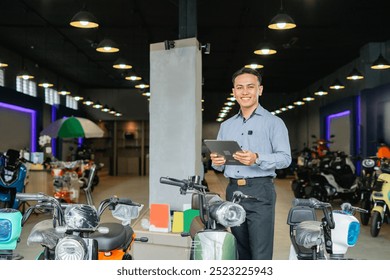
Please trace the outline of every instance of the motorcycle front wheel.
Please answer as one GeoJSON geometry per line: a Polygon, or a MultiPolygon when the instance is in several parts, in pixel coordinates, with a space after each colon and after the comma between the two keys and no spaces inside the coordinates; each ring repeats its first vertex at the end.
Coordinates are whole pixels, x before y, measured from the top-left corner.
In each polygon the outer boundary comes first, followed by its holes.
{"type": "Polygon", "coordinates": [[[372,215],[371,228],[370,232],[372,237],[377,237],[381,228],[382,222],[381,214],[379,212],[375,211],[374,211],[372,215]]]}
{"type": "Polygon", "coordinates": [[[371,206],[371,202],[369,198],[363,198],[363,200],[361,202],[361,208],[367,210],[368,212],[369,213],[364,213],[360,212],[360,216],[361,224],[366,225],[368,225],[370,217],[371,206]]]}

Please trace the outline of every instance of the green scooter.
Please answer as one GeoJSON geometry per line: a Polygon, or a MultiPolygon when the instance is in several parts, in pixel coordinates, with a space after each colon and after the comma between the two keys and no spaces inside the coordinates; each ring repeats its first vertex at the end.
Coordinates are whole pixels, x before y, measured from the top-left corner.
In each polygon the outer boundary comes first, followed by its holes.
{"type": "Polygon", "coordinates": [[[239,192],[235,192],[232,202],[222,200],[218,194],[206,192],[207,187],[200,185],[200,176],[192,176],[187,180],[183,180],[167,177],[160,177],[160,183],[177,186],[180,187],[180,194],[185,195],[188,190],[193,190],[192,199],[192,209],[199,210],[200,215],[193,219],[191,224],[189,233],[182,233],[182,236],[191,236],[192,242],[190,257],[191,260],[233,260],[238,259],[236,240],[232,233],[227,229],[230,227],[239,226],[245,221],[246,213],[244,209],[239,203],[242,199],[252,198],[239,192]]]}

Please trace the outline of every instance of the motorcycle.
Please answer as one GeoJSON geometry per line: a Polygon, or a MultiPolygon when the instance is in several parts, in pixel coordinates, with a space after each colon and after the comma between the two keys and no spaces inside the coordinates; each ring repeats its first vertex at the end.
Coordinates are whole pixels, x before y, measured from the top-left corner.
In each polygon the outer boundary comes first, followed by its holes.
{"type": "Polygon", "coordinates": [[[160,177],[160,183],[180,187],[180,194],[184,195],[189,191],[193,191],[192,198],[192,209],[199,210],[200,214],[191,223],[189,233],[182,233],[182,236],[191,236],[192,242],[190,257],[191,260],[233,260],[238,259],[238,254],[235,236],[226,229],[229,227],[239,226],[245,221],[246,213],[244,209],[239,203],[242,199],[251,199],[252,197],[236,192],[233,196],[233,201],[223,201],[219,195],[214,193],[206,192],[207,187],[200,185],[200,176],[192,176],[187,180],[183,180],[167,177],[160,177]]]}
{"type": "Polygon", "coordinates": [[[132,219],[137,218],[143,205],[133,202],[129,199],[122,199],[114,196],[101,201],[97,210],[93,205],[81,204],[62,204],[55,198],[42,193],[37,194],[25,193],[20,193],[16,196],[22,201],[36,201],[35,205],[29,207],[23,216],[22,221],[23,225],[35,210],[48,211],[52,214],[52,219],[44,220],[36,224],[32,229],[27,239],[27,245],[35,243],[40,244],[43,248],[37,259],[42,260],[132,260],[130,250],[134,241],[148,242],[147,238],[136,238],[134,231],[130,225],[132,219]],[[111,210],[113,217],[121,221],[123,223],[100,223],[100,219],[103,213],[107,208],[111,210]]]}
{"type": "Polygon", "coordinates": [[[362,160],[362,167],[361,174],[358,178],[358,186],[360,190],[361,194],[361,199],[360,204],[361,208],[365,209],[369,212],[365,213],[361,212],[360,217],[361,223],[364,225],[368,225],[371,214],[371,210],[373,206],[372,199],[371,200],[372,191],[378,176],[379,167],[377,165],[378,158],[374,157],[370,157],[362,160]]]}
{"type": "Polygon", "coordinates": [[[372,237],[377,237],[381,228],[384,223],[390,223],[390,209],[389,211],[390,203],[390,159],[382,158],[380,165],[380,171],[382,172],[378,177],[374,185],[372,193],[372,199],[373,207],[371,213],[371,227],[370,232],[372,237]]]}
{"type": "Polygon", "coordinates": [[[357,203],[360,199],[360,190],[357,183],[357,178],[355,174],[355,167],[350,157],[343,152],[339,151],[337,152],[332,152],[321,158],[320,157],[319,166],[310,176],[310,193],[308,197],[313,197],[318,199],[318,200],[327,202],[336,199],[341,199],[349,202],[353,204],[357,203]]]}
{"type": "Polygon", "coordinates": [[[350,203],[343,203],[340,210],[332,210],[331,204],[326,202],[322,202],[314,198],[308,199],[293,199],[293,206],[290,210],[288,216],[287,223],[290,227],[290,238],[291,242],[289,260],[341,260],[346,259],[346,254],[349,248],[356,245],[360,232],[360,224],[358,220],[354,215],[357,212],[366,212],[367,210],[352,206],[350,203]],[[317,220],[316,214],[316,210],[322,210],[323,216],[321,220],[317,220]]]}
{"type": "Polygon", "coordinates": [[[23,257],[18,254],[15,254],[14,252],[20,239],[21,234],[22,230],[22,216],[21,212],[15,209],[11,208],[4,208],[0,210],[0,260],[13,260],[22,259],[23,257]]]}
{"type": "Polygon", "coordinates": [[[26,178],[27,174],[27,167],[24,163],[31,162],[21,157],[20,156],[20,152],[12,149],[8,149],[6,153],[0,155],[0,208],[11,208],[16,209],[20,206],[17,198],[15,197],[17,193],[23,192],[25,185],[26,178]]]}

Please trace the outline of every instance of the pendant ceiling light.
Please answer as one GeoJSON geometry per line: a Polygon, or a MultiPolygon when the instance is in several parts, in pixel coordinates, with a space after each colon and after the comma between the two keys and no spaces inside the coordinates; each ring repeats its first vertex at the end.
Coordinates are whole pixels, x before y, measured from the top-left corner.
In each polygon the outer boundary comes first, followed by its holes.
{"type": "Polygon", "coordinates": [[[139,84],[135,85],[135,89],[136,88],[142,89],[149,88],[149,85],[147,84],[141,83],[143,84],[139,84]]]}
{"type": "Polygon", "coordinates": [[[357,80],[364,79],[364,77],[355,67],[352,71],[347,77],[348,80],[357,80]]]}
{"type": "Polygon", "coordinates": [[[345,87],[337,78],[329,87],[330,89],[339,90],[344,89],[345,87]]]}
{"type": "Polygon", "coordinates": [[[89,12],[85,10],[83,10],[75,14],[71,20],[70,25],[77,28],[87,28],[85,29],[92,28],[96,28],[100,25],[99,24],[96,18],[89,12]]]}
{"type": "Polygon", "coordinates": [[[0,68],[5,68],[9,66],[8,63],[7,63],[1,59],[0,60],[0,68]]]}
{"type": "Polygon", "coordinates": [[[45,78],[43,79],[42,80],[42,81],[38,83],[38,86],[41,87],[45,88],[49,88],[54,86],[54,84],[50,82],[45,78]]]}
{"type": "Polygon", "coordinates": [[[264,68],[264,65],[260,64],[256,62],[251,62],[247,64],[243,67],[247,68],[256,69],[260,69],[264,68]]]}
{"type": "Polygon", "coordinates": [[[126,80],[135,81],[141,80],[142,78],[133,72],[128,72],[127,74],[126,72],[125,78],[126,80]]]}
{"type": "Polygon", "coordinates": [[[328,94],[327,90],[326,92],[325,89],[322,87],[321,87],[315,92],[313,93],[318,96],[323,96],[328,94]]]}
{"type": "Polygon", "coordinates": [[[64,85],[58,92],[58,94],[63,95],[70,95],[71,93],[64,85]]]}
{"type": "Polygon", "coordinates": [[[285,13],[282,0],[281,1],[281,7],[279,13],[273,18],[268,26],[268,28],[278,30],[283,30],[292,29],[296,27],[296,25],[294,21],[289,15],[285,13]]]}
{"type": "Polygon", "coordinates": [[[125,59],[121,58],[120,58],[116,60],[113,65],[113,68],[118,69],[131,69],[132,67],[133,66],[129,64],[125,59]]]}
{"type": "Polygon", "coordinates": [[[254,51],[255,54],[260,55],[272,55],[277,53],[277,51],[275,47],[270,43],[268,42],[262,42],[260,43],[259,43],[254,51]]]}
{"type": "Polygon", "coordinates": [[[25,69],[21,71],[17,76],[17,77],[25,80],[34,79],[34,76],[30,74],[27,70],[26,71],[25,69]]]}
{"type": "Polygon", "coordinates": [[[103,39],[98,45],[96,49],[96,51],[106,53],[114,53],[119,51],[119,48],[115,42],[109,39],[103,39]]]}
{"type": "Polygon", "coordinates": [[[390,68],[390,63],[384,58],[382,54],[379,55],[379,56],[374,62],[371,66],[372,69],[379,70],[386,69],[390,68]]]}

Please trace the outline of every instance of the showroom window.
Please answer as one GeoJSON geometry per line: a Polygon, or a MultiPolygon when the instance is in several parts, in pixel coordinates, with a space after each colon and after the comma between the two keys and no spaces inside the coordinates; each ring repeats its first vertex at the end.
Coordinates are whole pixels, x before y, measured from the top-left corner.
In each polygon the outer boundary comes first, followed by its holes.
{"type": "Polygon", "coordinates": [[[46,88],[44,89],[45,99],[45,103],[51,105],[61,104],[60,103],[60,99],[59,95],[56,90],[50,88],[46,88]]]}
{"type": "Polygon", "coordinates": [[[25,94],[36,97],[37,95],[37,91],[36,84],[34,81],[28,80],[21,78],[17,77],[16,80],[16,90],[25,94]]]}
{"type": "Polygon", "coordinates": [[[77,110],[78,108],[78,102],[75,100],[76,99],[70,96],[66,96],[66,107],[77,110]]]}
{"type": "Polygon", "coordinates": [[[0,86],[3,86],[4,88],[4,70],[0,69],[0,86]]]}

